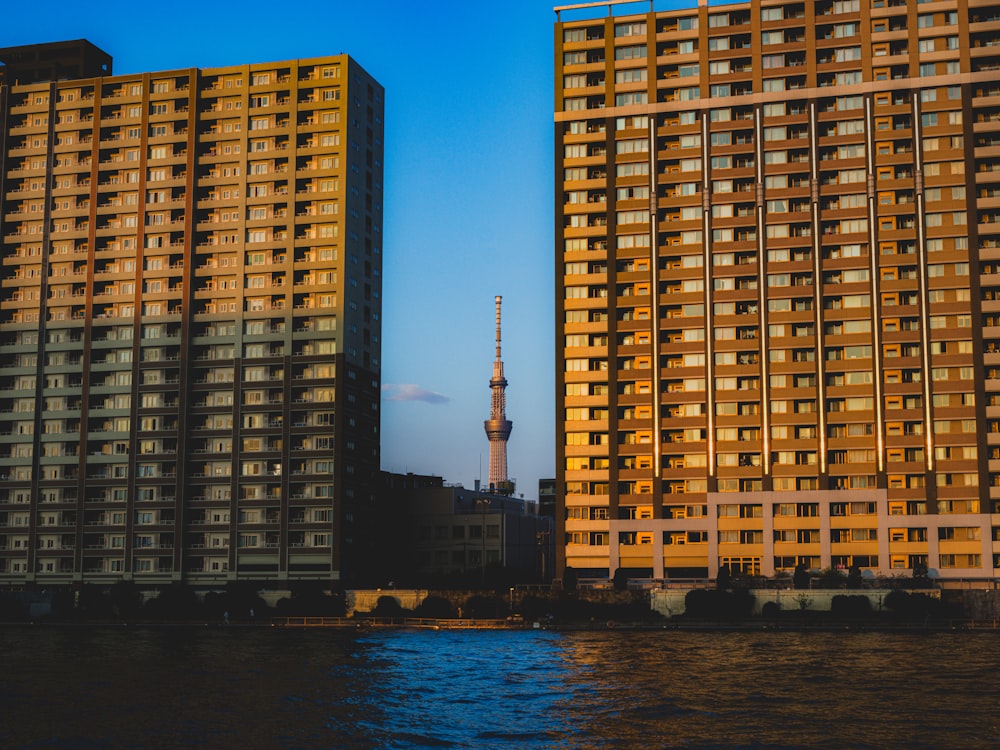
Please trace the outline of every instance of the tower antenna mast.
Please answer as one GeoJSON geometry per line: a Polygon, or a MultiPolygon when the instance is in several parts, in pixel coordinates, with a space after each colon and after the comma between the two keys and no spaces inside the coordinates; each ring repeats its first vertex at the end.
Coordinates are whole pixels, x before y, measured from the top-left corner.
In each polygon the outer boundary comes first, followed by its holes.
{"type": "Polygon", "coordinates": [[[495,298],[496,318],[496,356],[493,366],[493,374],[490,385],[492,395],[490,418],[483,423],[490,443],[489,478],[490,490],[509,494],[513,494],[513,485],[507,478],[507,442],[512,429],[512,422],[505,417],[505,389],[507,385],[501,357],[501,298],[498,294],[495,298]]]}

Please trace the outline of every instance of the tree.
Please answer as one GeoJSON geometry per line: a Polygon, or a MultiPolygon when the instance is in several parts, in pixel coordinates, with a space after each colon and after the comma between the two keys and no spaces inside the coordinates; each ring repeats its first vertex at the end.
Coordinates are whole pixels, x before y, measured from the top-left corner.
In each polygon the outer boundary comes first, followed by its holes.
{"type": "Polygon", "coordinates": [[[127,620],[135,618],[140,609],[142,598],[138,588],[133,581],[119,580],[112,585],[110,591],[113,612],[118,618],[127,620]]]}
{"type": "Polygon", "coordinates": [[[839,569],[830,568],[822,571],[818,578],[818,587],[825,589],[836,589],[843,588],[846,583],[846,578],[839,569]]]}
{"type": "Polygon", "coordinates": [[[173,582],[159,591],[159,596],[146,602],[143,607],[143,615],[153,619],[164,620],[174,620],[197,619],[203,617],[203,608],[192,589],[187,584],[179,582],[173,582]]]}
{"type": "Polygon", "coordinates": [[[0,591],[0,621],[24,621],[28,619],[29,609],[24,600],[13,592],[4,592],[0,591]]]}
{"type": "Polygon", "coordinates": [[[795,568],[793,576],[793,585],[795,589],[806,589],[810,588],[810,581],[811,577],[809,572],[804,563],[800,562],[795,568]]]}
{"type": "Polygon", "coordinates": [[[112,619],[114,615],[112,602],[107,588],[91,583],[86,583],[81,587],[77,605],[79,616],[83,619],[95,620],[100,619],[112,619]]]}
{"type": "Polygon", "coordinates": [[[728,565],[724,564],[719,569],[716,580],[716,587],[720,590],[725,590],[731,588],[732,584],[732,576],[731,571],[728,565]]]}
{"type": "Polygon", "coordinates": [[[860,568],[856,565],[852,565],[849,570],[847,581],[847,588],[852,589],[857,589],[862,588],[862,574],[860,568]]]}
{"type": "Polygon", "coordinates": [[[223,596],[223,606],[233,619],[249,619],[249,612],[262,613],[267,607],[266,603],[258,594],[259,584],[251,581],[231,581],[226,584],[225,592],[223,596]]]}
{"type": "Polygon", "coordinates": [[[343,592],[335,589],[328,593],[325,589],[325,584],[320,581],[295,581],[290,584],[291,598],[284,598],[278,602],[277,609],[282,615],[304,616],[344,617],[346,611],[346,600],[343,592]]]}
{"type": "Polygon", "coordinates": [[[619,567],[615,572],[613,579],[613,586],[615,591],[626,591],[628,588],[628,575],[626,570],[619,567]]]}
{"type": "Polygon", "coordinates": [[[454,609],[449,601],[443,597],[431,595],[424,598],[424,600],[413,610],[413,614],[418,617],[442,619],[453,618],[455,615],[454,609]]]}
{"type": "Polygon", "coordinates": [[[775,619],[780,616],[781,608],[780,603],[773,601],[769,601],[762,606],[761,613],[765,619],[775,619]]]}
{"type": "Polygon", "coordinates": [[[476,618],[486,618],[497,619],[505,615],[506,607],[495,597],[490,597],[479,595],[473,595],[466,600],[463,610],[467,617],[476,618]]]}
{"type": "Polygon", "coordinates": [[[926,619],[938,613],[940,609],[940,601],[922,593],[909,592],[901,589],[894,589],[885,598],[885,606],[891,610],[899,618],[912,621],[926,619]]]}
{"type": "Polygon", "coordinates": [[[379,617],[398,618],[405,617],[408,613],[402,606],[400,602],[395,596],[383,595],[378,598],[375,608],[371,610],[371,615],[379,617]]]}
{"type": "Polygon", "coordinates": [[[578,578],[575,570],[570,567],[566,567],[563,574],[562,583],[562,587],[565,592],[570,593],[575,592],[577,588],[578,578]]]}

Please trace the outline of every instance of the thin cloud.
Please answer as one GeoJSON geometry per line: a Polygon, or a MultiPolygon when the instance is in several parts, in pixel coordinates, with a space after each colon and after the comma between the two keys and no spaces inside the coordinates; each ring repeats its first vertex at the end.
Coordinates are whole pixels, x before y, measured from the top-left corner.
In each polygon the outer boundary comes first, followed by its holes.
{"type": "Polygon", "coordinates": [[[448,396],[425,389],[415,384],[383,384],[382,389],[383,399],[389,401],[421,401],[432,404],[443,404],[451,400],[448,396]]]}

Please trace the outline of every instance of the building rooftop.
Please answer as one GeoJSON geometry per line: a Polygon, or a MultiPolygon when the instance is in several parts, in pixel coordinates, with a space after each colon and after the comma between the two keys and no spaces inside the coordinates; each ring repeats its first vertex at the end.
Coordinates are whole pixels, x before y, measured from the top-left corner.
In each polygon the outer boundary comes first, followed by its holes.
{"type": "Polygon", "coordinates": [[[0,82],[11,84],[27,84],[52,81],[107,76],[112,74],[112,56],[85,39],[67,41],[0,48],[0,82]]]}

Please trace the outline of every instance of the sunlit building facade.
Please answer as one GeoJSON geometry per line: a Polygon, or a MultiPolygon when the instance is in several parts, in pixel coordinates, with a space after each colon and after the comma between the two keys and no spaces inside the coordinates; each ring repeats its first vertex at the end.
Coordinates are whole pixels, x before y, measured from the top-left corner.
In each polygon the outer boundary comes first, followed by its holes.
{"type": "Polygon", "coordinates": [[[348,55],[221,68],[110,75],[110,57],[83,42],[0,49],[0,166],[2,170],[0,304],[0,583],[135,582],[342,579],[360,564],[354,537],[371,504],[379,462],[383,90],[348,55]],[[49,64],[50,57],[70,57],[75,43],[80,64],[49,64]]]}
{"type": "Polygon", "coordinates": [[[880,575],[905,574],[925,566],[944,578],[991,578],[1000,563],[1000,388],[1000,23],[1000,3],[983,1],[823,0],[816,2],[755,2],[635,13],[638,3],[560,7],[555,33],[558,525],[562,568],[601,578],[623,567],[632,575],[657,579],[714,576],[722,564],[751,575],[856,566],[880,575]]]}

